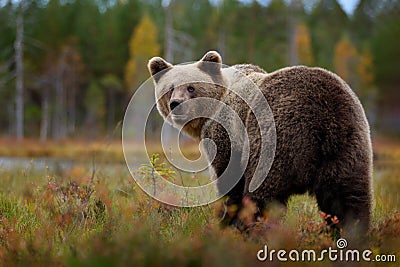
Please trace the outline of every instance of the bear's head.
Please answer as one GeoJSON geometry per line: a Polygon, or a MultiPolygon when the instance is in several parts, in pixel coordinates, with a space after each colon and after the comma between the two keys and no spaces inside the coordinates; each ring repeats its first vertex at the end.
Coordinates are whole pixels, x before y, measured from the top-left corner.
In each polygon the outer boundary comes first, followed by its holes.
{"type": "Polygon", "coordinates": [[[193,117],[193,114],[202,114],[200,110],[205,108],[212,109],[212,106],[206,106],[198,101],[193,101],[185,103],[186,101],[200,97],[211,98],[220,100],[226,91],[225,83],[222,73],[222,60],[220,55],[214,51],[208,51],[200,61],[188,64],[173,65],[159,57],[154,57],[148,61],[148,68],[153,78],[155,86],[155,93],[158,111],[171,125],[178,127],[183,126],[184,131],[193,137],[200,138],[201,129],[207,118],[199,117],[188,121],[188,116],[193,117]]]}

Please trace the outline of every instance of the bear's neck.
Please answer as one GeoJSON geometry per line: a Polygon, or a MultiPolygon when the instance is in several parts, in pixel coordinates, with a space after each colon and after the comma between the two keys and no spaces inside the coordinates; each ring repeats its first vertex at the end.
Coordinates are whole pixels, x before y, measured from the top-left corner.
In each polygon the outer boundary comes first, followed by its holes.
{"type": "Polygon", "coordinates": [[[191,137],[199,141],[200,141],[201,137],[202,128],[208,119],[206,118],[197,118],[188,123],[183,127],[183,131],[191,137]]]}

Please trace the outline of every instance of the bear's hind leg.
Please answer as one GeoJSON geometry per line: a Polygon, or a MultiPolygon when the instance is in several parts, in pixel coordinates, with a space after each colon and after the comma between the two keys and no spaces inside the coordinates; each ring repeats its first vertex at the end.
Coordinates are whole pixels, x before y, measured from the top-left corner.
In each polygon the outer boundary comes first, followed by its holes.
{"type": "Polygon", "coordinates": [[[314,192],[316,196],[318,204],[322,212],[332,216],[328,221],[334,229],[338,227],[343,229],[343,235],[353,238],[365,233],[369,230],[371,215],[371,195],[368,174],[360,178],[360,175],[355,176],[335,177],[324,174],[319,180],[314,192]],[[334,221],[332,222],[333,216],[337,216],[339,223],[336,225],[334,221]]]}

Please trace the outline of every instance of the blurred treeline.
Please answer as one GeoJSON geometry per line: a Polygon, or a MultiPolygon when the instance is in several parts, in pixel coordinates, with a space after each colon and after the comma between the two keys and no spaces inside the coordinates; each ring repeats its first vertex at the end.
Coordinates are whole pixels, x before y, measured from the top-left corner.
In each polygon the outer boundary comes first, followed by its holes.
{"type": "Polygon", "coordinates": [[[270,1],[144,0],[81,0],[29,0],[23,1],[0,1],[0,104],[2,108],[0,115],[1,135],[39,137],[43,140],[51,138],[57,139],[69,137],[95,137],[110,133],[123,117],[124,110],[135,89],[148,77],[146,66],[149,57],[160,55],[174,63],[197,60],[208,50],[219,50],[226,64],[251,63],[258,65],[270,72],[282,67],[298,64],[324,67],[337,73],[345,79],[357,93],[364,105],[373,128],[383,133],[400,133],[400,0],[360,0],[353,14],[346,14],[337,0],[274,0],[270,1]]]}

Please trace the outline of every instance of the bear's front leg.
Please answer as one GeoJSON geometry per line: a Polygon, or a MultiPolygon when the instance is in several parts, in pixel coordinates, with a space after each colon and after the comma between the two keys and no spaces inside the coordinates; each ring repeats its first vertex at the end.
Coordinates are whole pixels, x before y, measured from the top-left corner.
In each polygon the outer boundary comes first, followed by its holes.
{"type": "Polygon", "coordinates": [[[234,151],[230,157],[216,158],[213,165],[214,170],[217,177],[217,188],[220,194],[225,197],[223,205],[219,210],[219,214],[218,215],[221,221],[221,227],[231,226],[229,225],[236,226],[240,230],[244,230],[245,224],[240,220],[239,215],[243,206],[243,196],[245,184],[244,171],[241,165],[241,152],[234,151]],[[236,185],[232,186],[236,181],[236,185]],[[224,164],[217,164],[222,162],[224,164]]]}
{"type": "Polygon", "coordinates": [[[211,164],[213,172],[213,175],[217,181],[216,184],[220,196],[224,198],[224,202],[218,210],[218,217],[223,227],[233,225],[240,229],[244,226],[238,216],[243,206],[243,197],[245,185],[245,177],[244,179],[245,168],[242,162],[242,157],[244,148],[243,144],[236,139],[240,139],[238,135],[234,140],[229,135],[227,130],[219,124],[212,121],[209,126],[202,131],[202,139],[207,139],[212,140],[215,146],[210,146],[208,142],[203,142],[203,148],[209,160],[212,160],[211,164]]]}
{"type": "MultiPolygon", "coordinates": [[[[242,208],[243,191],[244,185],[244,178],[242,177],[239,182],[235,185],[233,189],[227,193],[221,206],[218,212],[218,218],[220,218],[220,223],[222,227],[231,226],[236,226],[239,230],[243,230],[245,227],[244,223],[240,220],[238,215],[242,208]]],[[[218,181],[217,184],[218,186],[218,181]]]]}

